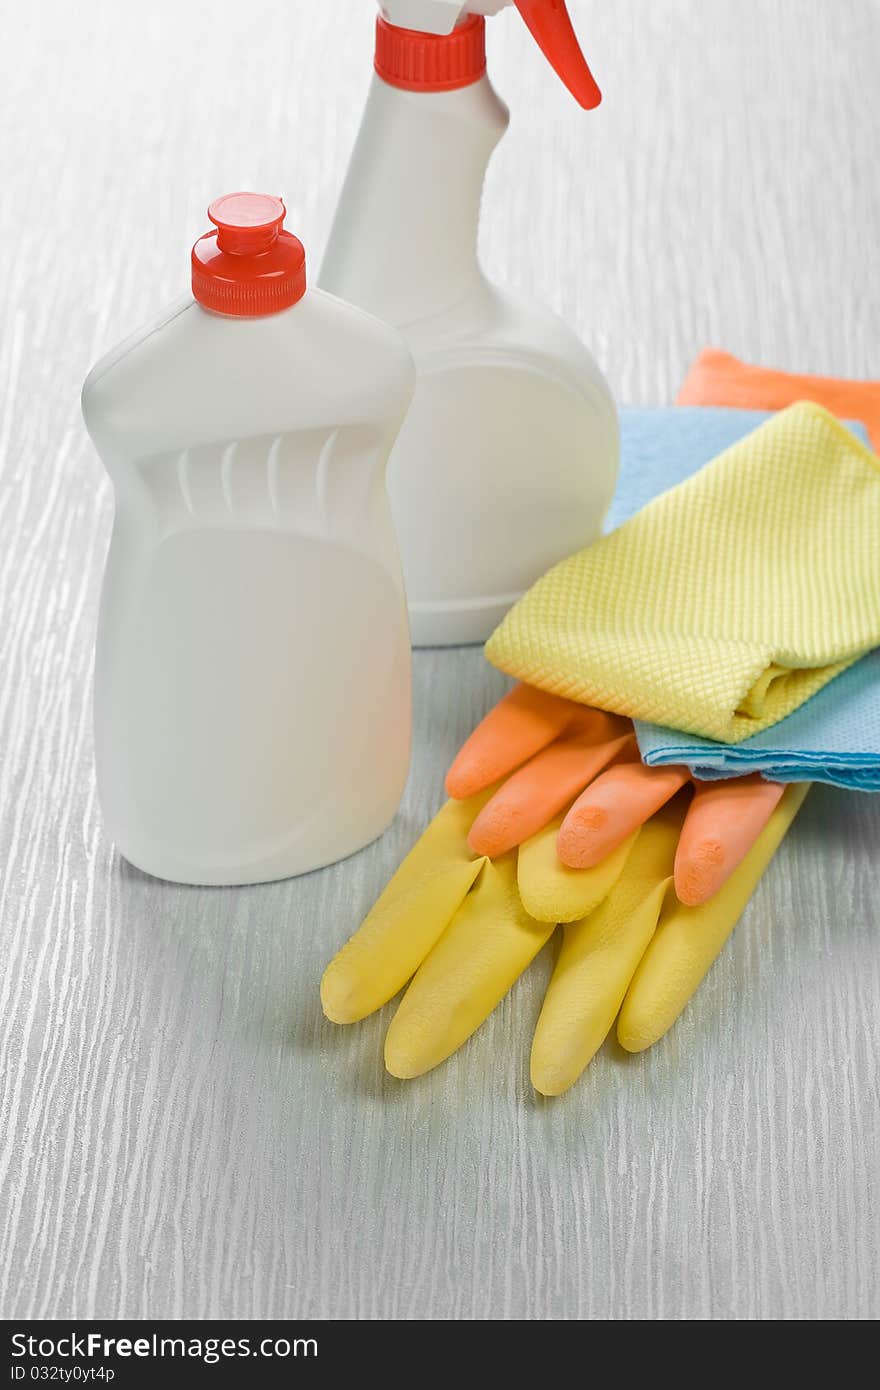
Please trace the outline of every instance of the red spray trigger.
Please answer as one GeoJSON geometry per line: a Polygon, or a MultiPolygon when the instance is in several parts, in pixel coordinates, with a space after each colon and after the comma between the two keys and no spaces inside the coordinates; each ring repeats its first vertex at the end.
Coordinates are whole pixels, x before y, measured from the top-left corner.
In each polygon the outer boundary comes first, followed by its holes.
{"type": "Polygon", "coordinates": [[[579,44],[564,0],[513,0],[535,40],[560,78],[581,106],[586,109],[594,108],[601,103],[601,93],[593,77],[579,44]]]}

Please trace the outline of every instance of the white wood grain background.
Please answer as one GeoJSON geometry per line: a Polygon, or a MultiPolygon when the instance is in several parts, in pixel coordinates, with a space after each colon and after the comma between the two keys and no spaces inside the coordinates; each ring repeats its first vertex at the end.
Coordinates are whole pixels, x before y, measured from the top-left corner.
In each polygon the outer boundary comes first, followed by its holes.
{"type": "MultiPolygon", "coordinates": [[[[241,891],[186,890],[153,882],[120,862],[101,830],[91,768],[89,680],[97,597],[110,517],[110,492],[80,424],[77,389],[92,360],[186,285],[188,252],[212,196],[243,185],[282,192],[316,269],[370,73],[371,0],[152,0],[147,6],[108,0],[0,0],[0,399],[0,853],[0,1316],[717,1319],[866,1319],[880,1315],[880,958],[877,849],[880,801],[818,789],[694,1006],[661,1046],[635,1059],[609,1045],[567,1098],[542,1103],[527,1084],[528,1046],[549,963],[542,959],[460,1056],[420,1083],[401,1085],[382,1074],[383,1018],[346,1032],[321,1020],[318,976],[440,801],[442,771],[460,741],[504,686],[476,651],[419,654],[414,770],[402,814],[384,840],[340,867],[301,880],[241,891]]],[[[514,125],[491,170],[481,242],[497,277],[535,288],[588,337],[623,402],[666,403],[698,348],[709,342],[789,368],[880,376],[880,4],[873,0],[573,0],[580,30],[607,96],[600,113],[579,116],[510,14],[492,25],[492,74],[514,108],[514,125]]]]}

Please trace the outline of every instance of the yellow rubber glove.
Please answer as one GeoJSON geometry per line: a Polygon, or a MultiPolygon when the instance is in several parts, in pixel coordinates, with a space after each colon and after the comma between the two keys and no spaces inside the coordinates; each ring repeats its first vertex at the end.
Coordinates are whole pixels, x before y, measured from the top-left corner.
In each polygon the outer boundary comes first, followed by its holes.
{"type": "MultiPolygon", "coordinates": [[[[659,1040],[676,1021],[719,954],[810,789],[806,783],[789,786],[753,846],[714,897],[697,907],[684,906],[674,894],[673,868],[685,810],[681,797],[663,808],[640,831],[619,880],[594,911],[564,925],[562,945],[535,1032],[531,1062],[531,1078],[537,1090],[547,1095],[561,1094],[575,1082],[595,1054],[617,1018],[617,1039],[628,1052],[643,1051],[659,1040]]],[[[596,871],[571,871],[551,862],[544,846],[532,851],[543,854],[541,888],[544,900],[552,901],[554,875],[558,876],[560,905],[572,893],[572,876],[596,871]]]]}
{"type": "Polygon", "coordinates": [[[559,1094],[575,1081],[620,1013],[619,1036],[623,1045],[637,1051],[657,1040],[674,1023],[728,937],[805,795],[806,786],[789,788],[745,858],[710,902],[691,909],[678,904],[671,886],[676,847],[689,793],[682,793],[597,867],[573,870],[563,867],[553,854],[554,826],[547,827],[525,845],[494,860],[473,855],[466,843],[471,824],[497,788],[492,788],[466,802],[447,803],[395,875],[358,932],[327,967],[320,989],[324,1011],[332,1021],[351,1024],[382,1006],[412,979],[386,1036],[385,1062],[392,1075],[409,1078],[425,1073],[450,1056],[480,1026],[550,938],[559,920],[570,921],[535,1036],[533,1083],[546,1094],[559,1094]]]}

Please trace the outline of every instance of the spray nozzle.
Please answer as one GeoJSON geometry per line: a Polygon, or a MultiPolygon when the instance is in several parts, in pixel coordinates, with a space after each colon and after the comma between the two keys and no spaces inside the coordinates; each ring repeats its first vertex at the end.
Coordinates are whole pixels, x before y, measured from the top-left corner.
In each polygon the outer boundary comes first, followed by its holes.
{"type": "Polygon", "coordinates": [[[601,102],[601,94],[582,51],[564,0],[379,0],[386,21],[394,26],[433,35],[451,35],[459,21],[469,15],[490,16],[512,4],[518,9],[533,37],[557,74],[582,107],[592,109],[601,102]]]}
{"type": "Polygon", "coordinates": [[[581,106],[587,109],[595,108],[601,101],[601,94],[582,51],[564,0],[513,0],[536,42],[560,78],[581,106]]]}

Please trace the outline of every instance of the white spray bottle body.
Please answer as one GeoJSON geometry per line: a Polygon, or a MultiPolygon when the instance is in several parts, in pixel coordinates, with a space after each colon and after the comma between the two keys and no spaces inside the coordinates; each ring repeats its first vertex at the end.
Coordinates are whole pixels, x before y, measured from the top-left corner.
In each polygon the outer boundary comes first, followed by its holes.
{"type": "Polygon", "coordinates": [[[173,881],[206,884],[250,883],[300,874],[350,854],[379,835],[394,816],[407,777],[410,742],[410,655],[402,579],[384,483],[386,460],[411,396],[414,370],[406,346],[393,329],[313,289],[292,307],[267,316],[234,318],[208,311],[189,298],[105,358],[87,378],[82,397],[86,423],[115,487],[116,512],[103,589],[96,653],[95,719],[98,790],[107,829],[124,856],[142,870],[173,881]]]}
{"type": "Polygon", "coordinates": [[[619,453],[617,415],[610,392],[590,352],[566,324],[545,307],[489,283],[476,255],[479,211],[489,157],[508,126],[508,113],[486,77],[451,91],[405,91],[375,74],[320,274],[321,285],[399,327],[415,354],[417,391],[389,465],[389,493],[403,561],[413,640],[418,647],[484,641],[517,598],[555,562],[598,538],[615,487],[619,453]]]}

